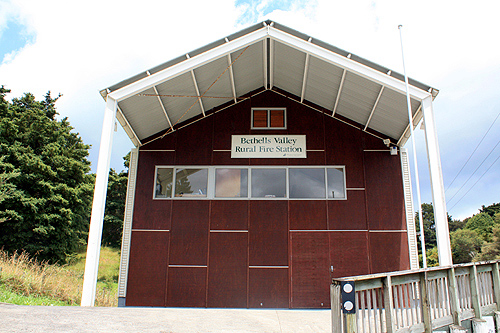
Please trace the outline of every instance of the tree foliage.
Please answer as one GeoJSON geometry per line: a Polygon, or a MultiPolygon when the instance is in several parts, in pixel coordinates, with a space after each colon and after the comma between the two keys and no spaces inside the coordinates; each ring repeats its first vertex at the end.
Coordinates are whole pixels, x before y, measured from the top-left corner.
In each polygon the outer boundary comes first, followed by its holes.
{"type": "Polygon", "coordinates": [[[486,213],[479,213],[469,218],[466,224],[466,228],[471,230],[475,230],[482,239],[487,242],[491,242],[492,240],[493,227],[495,226],[494,220],[491,216],[486,213]]]}
{"type": "Polygon", "coordinates": [[[500,203],[493,203],[493,204],[489,206],[484,206],[483,204],[481,210],[480,208],[480,213],[485,213],[491,216],[492,217],[496,216],[494,215],[500,213],[500,203]]]}
{"type": "MultiPolygon", "coordinates": [[[[128,177],[128,171],[123,171],[118,173],[112,168],[109,173],[107,195],[105,213],[103,224],[102,245],[118,248],[121,248],[122,234],[127,187],[128,177]]],[[[124,164],[126,168],[128,168],[129,162],[129,153],[124,158],[124,164]]]]}
{"type": "Polygon", "coordinates": [[[478,235],[476,231],[468,229],[460,229],[455,231],[450,234],[451,242],[451,246],[453,262],[455,264],[472,262],[478,255],[481,249],[483,242],[481,238],[478,235]]]}
{"type": "Polygon", "coordinates": [[[4,220],[0,225],[0,243],[6,251],[24,250],[40,259],[51,262],[64,261],[67,255],[77,250],[86,240],[92,188],[89,178],[90,163],[87,159],[89,146],[83,143],[78,133],[73,133],[67,117],[57,121],[55,103],[58,98],[52,98],[48,92],[43,101],[36,101],[32,94],[26,94],[9,102],[4,98],[8,90],[0,87],[0,155],[2,159],[0,166],[0,174],[7,175],[1,186],[1,193],[9,192],[0,203],[0,219],[4,220]]]}

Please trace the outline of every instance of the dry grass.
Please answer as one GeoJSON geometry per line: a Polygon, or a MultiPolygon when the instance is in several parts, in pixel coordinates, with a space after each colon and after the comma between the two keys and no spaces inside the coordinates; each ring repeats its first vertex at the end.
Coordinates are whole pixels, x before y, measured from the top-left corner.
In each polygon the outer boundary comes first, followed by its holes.
{"type": "MultiPolygon", "coordinates": [[[[52,298],[70,305],[79,305],[81,300],[81,290],[83,283],[83,270],[84,256],[74,259],[76,268],[71,265],[62,266],[49,264],[45,262],[39,262],[25,253],[16,253],[10,255],[0,249],[0,284],[14,292],[20,295],[29,296],[43,296],[52,298]]],[[[96,306],[117,306],[116,281],[105,278],[101,283],[98,283],[96,297],[96,306]]]]}

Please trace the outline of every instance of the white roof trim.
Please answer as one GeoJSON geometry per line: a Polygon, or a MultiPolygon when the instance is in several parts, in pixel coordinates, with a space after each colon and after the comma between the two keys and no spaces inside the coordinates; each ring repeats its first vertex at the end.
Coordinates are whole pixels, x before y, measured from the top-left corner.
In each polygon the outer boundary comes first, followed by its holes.
{"type": "Polygon", "coordinates": [[[258,30],[219,46],[167,68],[112,92],[109,95],[118,102],[147,89],[190,71],[220,57],[242,48],[267,37],[269,28],[265,27],[258,30]]]}
{"type": "MultiPolygon", "coordinates": [[[[269,34],[270,37],[297,49],[301,50],[327,62],[345,69],[377,83],[397,91],[403,94],[406,94],[405,82],[399,80],[386,74],[371,68],[367,66],[325,49],[319,46],[284,32],[275,28],[269,27],[269,34]]],[[[418,100],[422,100],[431,95],[430,93],[413,86],[409,86],[409,92],[412,97],[418,100]]]]}

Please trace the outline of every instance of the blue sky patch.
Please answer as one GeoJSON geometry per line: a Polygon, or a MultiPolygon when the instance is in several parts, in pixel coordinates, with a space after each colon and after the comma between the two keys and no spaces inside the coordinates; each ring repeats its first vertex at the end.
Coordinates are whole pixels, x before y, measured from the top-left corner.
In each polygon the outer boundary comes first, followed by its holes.
{"type": "Polygon", "coordinates": [[[14,51],[20,50],[26,45],[34,42],[35,36],[27,33],[25,26],[19,22],[15,21],[9,21],[6,27],[0,33],[0,65],[4,60],[6,55],[14,51]]]}
{"type": "Polygon", "coordinates": [[[238,24],[247,24],[256,23],[259,17],[263,18],[269,14],[276,10],[280,10],[287,11],[291,10],[293,5],[304,5],[309,1],[295,0],[236,0],[235,5],[244,10],[238,19],[238,24]]]}

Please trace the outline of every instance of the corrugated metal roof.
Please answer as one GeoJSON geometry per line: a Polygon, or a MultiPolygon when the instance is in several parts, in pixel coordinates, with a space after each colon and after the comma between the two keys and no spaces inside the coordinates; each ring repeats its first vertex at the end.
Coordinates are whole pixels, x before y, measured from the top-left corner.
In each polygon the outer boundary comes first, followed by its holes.
{"type": "MultiPolygon", "coordinates": [[[[253,92],[265,89],[279,89],[297,97],[297,100],[322,107],[359,124],[361,129],[365,127],[404,145],[406,138],[401,139],[408,126],[406,99],[400,81],[404,81],[403,75],[376,64],[275,22],[267,21],[255,25],[174,59],[102,90],[101,94],[106,98],[107,94],[115,95],[127,90],[118,101],[118,105],[126,121],[131,126],[126,131],[136,145],[142,145],[145,139],[167,130],[191,119],[203,116],[219,106],[237,102],[239,98],[253,92]]],[[[409,78],[412,91],[435,96],[438,90],[409,78]]],[[[412,109],[414,113],[419,112],[420,100],[412,96],[412,109]]]]}

